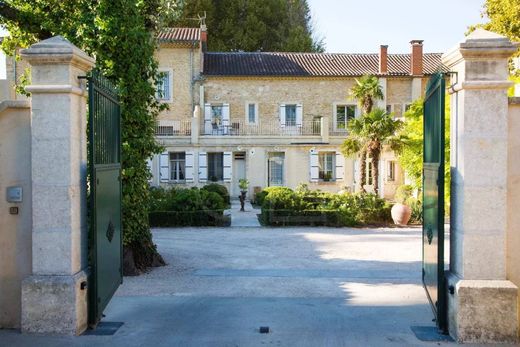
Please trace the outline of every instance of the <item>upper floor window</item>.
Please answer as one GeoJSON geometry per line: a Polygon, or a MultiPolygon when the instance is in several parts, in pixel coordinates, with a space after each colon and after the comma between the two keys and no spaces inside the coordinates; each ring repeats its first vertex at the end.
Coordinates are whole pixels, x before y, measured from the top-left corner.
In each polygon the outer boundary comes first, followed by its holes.
{"type": "Polygon", "coordinates": [[[250,103],[246,104],[246,118],[248,123],[256,123],[258,122],[257,107],[258,109],[257,104],[253,103],[250,103]]]}
{"type": "Polygon", "coordinates": [[[319,179],[325,181],[334,181],[335,164],[336,152],[319,152],[318,156],[319,166],[319,179]]]}
{"type": "Polygon", "coordinates": [[[172,75],[173,75],[172,71],[167,70],[159,71],[159,78],[157,82],[156,99],[164,101],[171,101],[172,97],[172,75]]]}
{"type": "Polygon", "coordinates": [[[185,179],[185,175],[186,157],[185,152],[170,152],[170,181],[177,182],[183,182],[185,179]]]}
{"type": "Polygon", "coordinates": [[[212,105],[211,108],[211,123],[213,124],[220,125],[222,124],[223,112],[223,106],[221,105],[212,105]]]}
{"type": "Polygon", "coordinates": [[[285,125],[288,126],[296,126],[297,124],[297,116],[296,111],[297,105],[293,104],[289,104],[285,105],[285,125]]]}
{"type": "Polygon", "coordinates": [[[345,130],[347,127],[347,122],[356,117],[356,110],[357,106],[355,105],[337,105],[336,108],[336,115],[335,119],[336,129],[341,130],[345,130]]]}

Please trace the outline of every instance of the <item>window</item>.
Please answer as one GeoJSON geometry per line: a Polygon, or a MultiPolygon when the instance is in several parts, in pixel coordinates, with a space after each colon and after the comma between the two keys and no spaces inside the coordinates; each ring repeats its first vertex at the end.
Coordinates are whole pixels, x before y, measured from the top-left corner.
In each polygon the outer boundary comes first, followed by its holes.
{"type": "Polygon", "coordinates": [[[391,114],[392,112],[392,105],[386,105],[386,110],[387,114],[391,114]]]}
{"type": "Polygon", "coordinates": [[[404,108],[404,112],[406,112],[410,109],[411,105],[412,104],[405,104],[404,108]]]}
{"type": "Polygon", "coordinates": [[[395,179],[395,161],[388,161],[388,171],[387,180],[390,181],[394,181],[395,179]]]}
{"type": "Polygon", "coordinates": [[[181,182],[185,180],[185,152],[174,152],[170,154],[170,181],[177,182],[181,182]]]}
{"type": "Polygon", "coordinates": [[[159,78],[157,82],[157,86],[156,97],[159,100],[171,100],[171,91],[172,77],[172,73],[169,71],[163,71],[159,72],[159,78]]]}
{"type": "Polygon", "coordinates": [[[222,119],[223,109],[222,105],[212,105],[211,108],[211,123],[217,125],[221,125],[222,123],[222,119]]]}
{"type": "Polygon", "coordinates": [[[270,153],[268,159],[268,186],[279,186],[283,185],[283,181],[284,159],[284,153],[270,153]]]}
{"type": "Polygon", "coordinates": [[[214,182],[223,180],[223,155],[222,151],[217,153],[209,153],[207,154],[208,166],[208,178],[209,180],[214,182]]]}
{"type": "Polygon", "coordinates": [[[336,129],[341,130],[343,130],[347,128],[347,124],[351,119],[355,118],[356,112],[356,106],[354,105],[337,105],[336,108],[336,129]]]}
{"type": "Polygon", "coordinates": [[[248,103],[247,106],[247,119],[248,123],[257,123],[257,105],[254,103],[248,103]]]}
{"type": "Polygon", "coordinates": [[[372,162],[367,162],[366,165],[367,185],[373,185],[373,177],[372,162]]]}
{"type": "Polygon", "coordinates": [[[286,116],[285,122],[286,126],[296,126],[297,124],[296,108],[297,106],[293,104],[294,105],[286,105],[285,108],[285,118],[286,116]]]}
{"type": "Polygon", "coordinates": [[[335,160],[336,152],[320,152],[318,156],[319,160],[319,179],[323,181],[333,181],[335,177],[334,178],[335,164],[335,160]]]}

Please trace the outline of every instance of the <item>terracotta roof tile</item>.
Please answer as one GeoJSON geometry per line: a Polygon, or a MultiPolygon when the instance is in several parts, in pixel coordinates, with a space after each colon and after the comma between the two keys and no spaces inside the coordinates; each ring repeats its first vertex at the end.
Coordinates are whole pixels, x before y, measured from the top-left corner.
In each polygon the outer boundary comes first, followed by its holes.
{"type": "MultiPolygon", "coordinates": [[[[241,52],[235,53],[209,52],[204,54],[204,65],[203,74],[210,76],[304,76],[327,77],[360,76],[366,74],[378,75],[378,54],[352,54],[330,53],[289,53],[277,52],[273,53],[263,52],[245,53],[241,52]]],[[[410,54],[388,54],[388,75],[410,75],[410,54]]],[[[431,74],[437,71],[441,65],[441,53],[425,53],[424,58],[424,74],[431,74]]]]}
{"type": "Polygon", "coordinates": [[[200,39],[200,28],[163,28],[159,33],[157,37],[159,42],[168,43],[177,43],[198,42],[200,39]]]}

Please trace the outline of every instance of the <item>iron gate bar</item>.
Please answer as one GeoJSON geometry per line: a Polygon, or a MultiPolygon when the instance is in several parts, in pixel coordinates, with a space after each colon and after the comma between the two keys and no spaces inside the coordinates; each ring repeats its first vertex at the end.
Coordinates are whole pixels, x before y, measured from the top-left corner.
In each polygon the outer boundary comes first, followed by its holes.
{"type": "Polygon", "coordinates": [[[121,198],[121,112],[117,90],[111,82],[105,78],[97,71],[93,71],[86,79],[88,80],[89,116],[88,128],[89,132],[88,161],[88,169],[90,181],[89,220],[89,267],[90,265],[88,300],[88,322],[90,327],[95,327],[101,319],[103,311],[122,281],[122,255],[121,198]]]}
{"type": "Polygon", "coordinates": [[[447,308],[446,289],[444,269],[444,203],[445,119],[445,74],[437,73],[430,78],[425,92],[423,126],[424,133],[423,148],[423,242],[422,281],[435,317],[437,326],[441,332],[447,333],[447,308]]]}

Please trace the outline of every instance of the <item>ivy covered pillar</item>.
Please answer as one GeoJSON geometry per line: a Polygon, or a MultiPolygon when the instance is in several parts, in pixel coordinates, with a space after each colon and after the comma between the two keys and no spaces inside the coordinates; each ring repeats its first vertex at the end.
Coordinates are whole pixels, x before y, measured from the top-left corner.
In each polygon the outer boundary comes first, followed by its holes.
{"type": "Polygon", "coordinates": [[[94,67],[94,60],[62,37],[57,36],[35,44],[22,51],[22,57],[31,64],[31,84],[25,88],[31,95],[31,109],[32,223],[32,275],[25,279],[22,285],[22,332],[67,334],[71,335],[83,333],[87,326],[87,234],[86,211],[86,168],[87,164],[86,135],[86,93],[84,81],[78,78],[94,67]]]}
{"type": "Polygon", "coordinates": [[[477,29],[443,57],[443,64],[447,66],[452,74],[450,91],[451,97],[451,206],[450,269],[448,277],[448,317],[450,334],[460,342],[515,342],[518,338],[518,289],[506,276],[507,167],[508,149],[508,107],[507,90],[511,83],[508,79],[508,58],[518,49],[507,38],[481,29],[477,29]]]}

